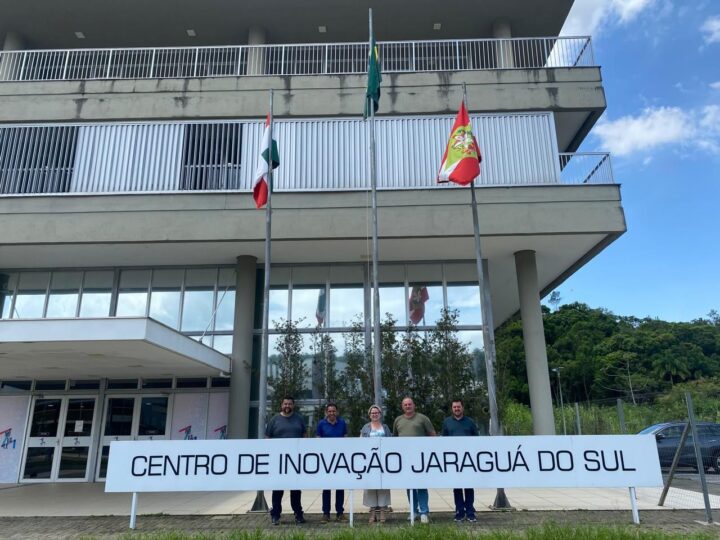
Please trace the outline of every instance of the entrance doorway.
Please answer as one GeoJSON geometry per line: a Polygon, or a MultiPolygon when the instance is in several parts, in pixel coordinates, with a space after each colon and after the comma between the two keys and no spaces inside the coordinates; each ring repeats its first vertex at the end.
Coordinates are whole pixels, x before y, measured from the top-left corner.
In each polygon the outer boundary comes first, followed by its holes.
{"type": "Polygon", "coordinates": [[[169,430],[169,396],[144,395],[106,396],[105,416],[103,420],[100,455],[97,466],[96,477],[99,480],[105,479],[109,455],[110,442],[116,441],[167,439],[169,430]]]}
{"type": "Polygon", "coordinates": [[[93,439],[96,414],[96,397],[68,396],[36,397],[33,402],[30,426],[22,468],[22,482],[88,481],[89,458],[94,450],[93,439]]]}

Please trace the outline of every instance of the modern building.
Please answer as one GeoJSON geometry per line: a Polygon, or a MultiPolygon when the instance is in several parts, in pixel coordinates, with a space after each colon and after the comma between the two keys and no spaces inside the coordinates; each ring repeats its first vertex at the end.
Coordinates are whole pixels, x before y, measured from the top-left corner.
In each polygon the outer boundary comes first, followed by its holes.
{"type": "Polygon", "coordinates": [[[459,310],[461,336],[472,344],[481,344],[481,320],[468,189],[436,185],[434,176],[466,83],[471,118],[484,158],[478,191],[480,224],[497,326],[519,311],[522,320],[536,434],[554,432],[540,299],[626,231],[620,195],[607,155],[575,152],[606,106],[600,68],[589,37],[557,37],[572,4],[571,0],[546,1],[540,11],[531,0],[491,0],[483,2],[278,0],[274,2],[87,0],[0,2],[0,261],[0,482],[94,481],[103,479],[110,440],[247,437],[255,433],[259,344],[265,213],[255,209],[250,195],[270,89],[275,89],[275,129],[282,160],[274,197],[271,319],[299,319],[302,332],[313,329],[319,291],[327,292],[324,326],[342,350],[343,332],[357,319],[370,328],[369,238],[371,234],[367,124],[362,120],[368,46],[368,7],[372,7],[384,78],[377,120],[381,310],[394,314],[400,329],[408,325],[407,298],[413,285],[428,286],[427,321],[445,306],[459,310]]]}

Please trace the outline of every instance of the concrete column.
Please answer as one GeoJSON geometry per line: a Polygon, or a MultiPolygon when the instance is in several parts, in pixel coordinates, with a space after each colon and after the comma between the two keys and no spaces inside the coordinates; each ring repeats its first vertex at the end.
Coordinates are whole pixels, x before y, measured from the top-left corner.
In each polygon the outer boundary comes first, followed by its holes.
{"type": "MultiPolygon", "coordinates": [[[[265,48],[260,47],[258,48],[250,48],[247,57],[247,64],[246,75],[261,75],[265,74],[265,64],[266,52],[265,48]]],[[[249,28],[248,37],[248,45],[262,45],[266,44],[267,36],[264,28],[254,26],[249,28]]]]}
{"type": "Polygon", "coordinates": [[[493,24],[492,29],[494,38],[503,40],[498,45],[496,52],[497,68],[506,69],[515,67],[513,51],[513,41],[504,41],[512,38],[512,33],[509,21],[505,19],[497,19],[493,24]]]}
{"type": "Polygon", "coordinates": [[[251,367],[252,363],[256,278],[257,259],[252,256],[238,256],[236,267],[236,288],[232,356],[232,364],[228,420],[228,438],[232,439],[253,438],[255,434],[248,434],[250,407],[251,367]]]}
{"type": "Polygon", "coordinates": [[[534,435],[555,435],[555,430],[545,337],[540,302],[535,252],[531,250],[525,250],[514,253],[518,287],[520,308],[523,328],[523,335],[534,435]]]}
{"type": "MultiPolygon", "coordinates": [[[[22,54],[3,55],[0,56],[0,80],[12,80],[17,79],[21,68],[22,60],[22,54]]],[[[5,36],[2,49],[4,51],[16,51],[24,49],[25,45],[24,41],[20,35],[15,32],[8,31],[5,36]]]]}

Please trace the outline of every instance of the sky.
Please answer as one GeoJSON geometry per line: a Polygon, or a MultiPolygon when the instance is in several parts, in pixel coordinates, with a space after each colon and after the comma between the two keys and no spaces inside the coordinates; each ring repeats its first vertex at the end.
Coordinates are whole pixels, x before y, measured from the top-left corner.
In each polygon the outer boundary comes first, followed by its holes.
{"type": "Polygon", "coordinates": [[[561,34],[566,35],[592,35],[596,63],[601,66],[608,107],[578,151],[611,151],[615,180],[621,184],[621,195],[628,231],[559,287],[562,304],[578,301],[622,315],[658,318],[671,321],[688,321],[706,316],[711,309],[720,310],[720,54],[720,0],[576,0],[561,34]]]}

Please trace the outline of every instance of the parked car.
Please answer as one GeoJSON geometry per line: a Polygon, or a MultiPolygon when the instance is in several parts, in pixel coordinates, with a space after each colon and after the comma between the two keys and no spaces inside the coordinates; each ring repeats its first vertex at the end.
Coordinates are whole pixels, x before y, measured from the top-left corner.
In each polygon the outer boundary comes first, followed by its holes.
{"type": "MultiPolygon", "coordinates": [[[[642,430],[638,434],[651,434],[655,435],[661,468],[670,468],[679,444],[686,422],[668,422],[652,425],[642,430]]],[[[720,474],[720,424],[699,422],[697,428],[703,467],[706,472],[712,471],[716,474],[720,474]]],[[[697,468],[692,433],[689,433],[680,455],[679,466],[697,468]]]]}

